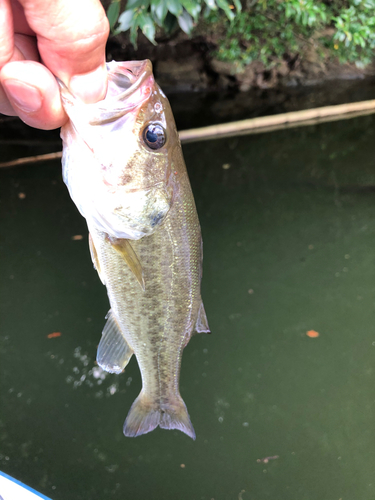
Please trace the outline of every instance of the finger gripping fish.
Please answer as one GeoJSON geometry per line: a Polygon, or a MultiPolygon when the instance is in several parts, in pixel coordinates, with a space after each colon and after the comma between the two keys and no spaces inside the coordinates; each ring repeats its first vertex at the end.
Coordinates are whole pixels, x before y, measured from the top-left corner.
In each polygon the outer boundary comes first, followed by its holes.
{"type": "Polygon", "coordinates": [[[63,145],[63,177],[73,200],[87,222],[92,260],[101,280],[106,287],[111,307],[97,352],[97,362],[104,370],[121,374],[134,352],[140,368],[142,379],[142,391],[134,402],[124,423],[124,435],[137,436],[151,431],[158,426],[167,429],[178,429],[195,439],[195,433],[179,390],[179,380],[182,352],[194,332],[210,332],[200,293],[202,270],[202,244],[200,226],[176,128],[168,100],[154,80],[150,60],[126,62],[112,62],[107,65],[109,83],[106,99],[94,104],[85,104],[76,97],[61,83],[61,95],[65,109],[70,119],[61,130],[63,145]]]}

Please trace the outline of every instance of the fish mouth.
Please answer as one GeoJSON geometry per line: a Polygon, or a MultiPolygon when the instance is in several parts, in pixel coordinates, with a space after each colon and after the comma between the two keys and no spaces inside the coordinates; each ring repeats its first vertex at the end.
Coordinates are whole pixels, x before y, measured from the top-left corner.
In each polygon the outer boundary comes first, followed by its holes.
{"type": "Polygon", "coordinates": [[[131,61],[121,62],[113,61],[106,64],[108,75],[108,81],[109,79],[107,96],[111,94],[112,90],[112,84],[116,86],[119,89],[124,89],[124,91],[120,93],[115,90],[115,95],[118,100],[121,101],[125,99],[145,83],[150,76],[152,76],[152,64],[150,60],[145,60],[141,61],[131,61]]]}
{"type": "Polygon", "coordinates": [[[89,125],[101,125],[115,121],[141,105],[144,101],[148,99],[152,91],[154,80],[151,61],[147,60],[141,61],[129,61],[120,63],[113,61],[106,65],[108,73],[108,87],[105,99],[96,103],[96,109],[97,113],[89,120],[89,125]]]}
{"type": "Polygon", "coordinates": [[[150,60],[144,60],[140,61],[130,61],[122,62],[112,61],[106,64],[108,75],[108,85],[106,95],[104,99],[96,103],[85,104],[71,92],[64,83],[58,80],[62,98],[64,102],[64,106],[70,116],[74,113],[86,117],[87,123],[92,126],[101,125],[115,121],[142,105],[150,96],[155,83],[152,70],[152,64],[150,60]]]}

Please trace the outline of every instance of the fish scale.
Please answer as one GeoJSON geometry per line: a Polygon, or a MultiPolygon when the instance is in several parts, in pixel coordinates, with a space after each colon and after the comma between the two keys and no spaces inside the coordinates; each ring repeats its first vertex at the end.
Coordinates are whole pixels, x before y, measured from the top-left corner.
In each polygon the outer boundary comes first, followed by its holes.
{"type": "Polygon", "coordinates": [[[134,352],[138,362],[142,379],[142,390],[132,406],[124,424],[124,435],[133,437],[149,432],[158,426],[168,429],[178,429],[195,439],[195,433],[179,390],[179,381],[182,353],[193,332],[209,332],[200,291],[202,260],[202,244],[200,226],[176,128],[168,101],[153,79],[151,63],[146,61],[124,63],[109,63],[108,68],[110,90],[106,99],[96,105],[83,105],[63,87],[61,93],[70,121],[62,130],[64,179],[75,202],[87,221],[91,237],[90,248],[94,264],[102,281],[106,286],[111,307],[98,349],[97,363],[109,372],[122,373],[134,352]],[[145,133],[149,124],[157,125],[164,134],[161,144],[146,141],[160,139],[145,133]],[[132,83],[130,87],[115,89],[123,80],[117,76],[123,71],[132,83]],[[109,153],[107,162],[104,155],[106,143],[117,149],[116,137],[123,147],[109,153]]]}

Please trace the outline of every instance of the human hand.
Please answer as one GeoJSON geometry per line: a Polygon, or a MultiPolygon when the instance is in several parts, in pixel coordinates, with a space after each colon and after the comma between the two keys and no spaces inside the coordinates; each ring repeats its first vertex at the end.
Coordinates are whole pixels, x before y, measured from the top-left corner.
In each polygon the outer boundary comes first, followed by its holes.
{"type": "Polygon", "coordinates": [[[108,21],[103,8],[99,0],[0,0],[0,113],[13,116],[18,115],[27,125],[46,130],[60,127],[68,120],[61,104],[59,88],[55,76],[61,80],[77,95],[87,103],[96,102],[105,96],[107,84],[105,61],[105,46],[109,31],[108,21]]]}

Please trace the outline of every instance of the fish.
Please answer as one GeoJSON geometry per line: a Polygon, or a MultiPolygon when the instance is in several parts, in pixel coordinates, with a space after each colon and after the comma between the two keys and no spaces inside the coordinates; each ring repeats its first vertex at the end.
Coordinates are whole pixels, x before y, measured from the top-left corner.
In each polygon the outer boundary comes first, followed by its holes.
{"type": "Polygon", "coordinates": [[[210,332],[201,294],[202,264],[203,254],[201,230],[178,134],[169,102],[154,78],[151,61],[107,62],[108,90],[105,98],[97,103],[86,104],[73,95],[63,83],[59,81],[62,102],[70,121],[61,128],[63,177],[72,199],[87,222],[91,257],[100,279],[106,287],[110,306],[97,352],[97,364],[110,373],[121,374],[134,353],[141,371],[142,387],[126,418],[123,429],[125,436],[134,437],[150,432],[156,428],[180,430],[195,440],[196,435],[179,388],[182,353],[194,333],[210,332]]]}

